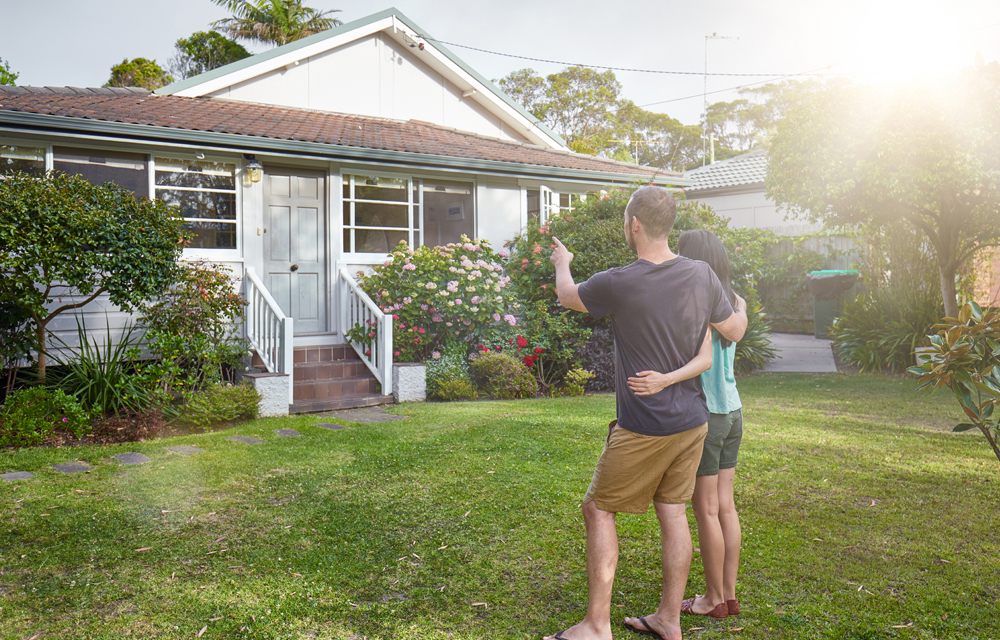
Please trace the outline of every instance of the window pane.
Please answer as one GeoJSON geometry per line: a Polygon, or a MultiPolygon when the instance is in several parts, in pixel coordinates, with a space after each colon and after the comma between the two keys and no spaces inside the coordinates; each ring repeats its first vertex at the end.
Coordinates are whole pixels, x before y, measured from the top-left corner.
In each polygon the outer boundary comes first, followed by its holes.
{"type": "Polygon", "coordinates": [[[203,161],[187,161],[171,159],[156,158],[156,186],[168,186],[194,188],[235,190],[235,164],[203,161]]]}
{"type": "Polygon", "coordinates": [[[375,253],[386,254],[395,249],[400,241],[408,241],[409,232],[405,230],[360,230],[354,231],[356,244],[354,251],[358,253],[375,253]]]}
{"type": "Polygon", "coordinates": [[[149,195],[148,165],[145,155],[101,150],[54,147],[54,169],[73,175],[79,175],[91,183],[100,185],[110,182],[124,187],[137,196],[144,197],[149,195]]]}
{"type": "Polygon", "coordinates": [[[157,197],[169,205],[179,207],[181,218],[223,219],[236,220],[235,193],[216,192],[178,191],[157,189],[157,197]]]}
{"type": "Polygon", "coordinates": [[[0,145],[0,175],[22,172],[40,176],[45,170],[45,149],[41,148],[20,147],[9,145],[0,145]]]}
{"type": "Polygon", "coordinates": [[[408,202],[408,180],[395,178],[385,178],[370,176],[355,176],[355,189],[354,200],[371,200],[391,202],[408,202]]]}
{"type": "Polygon", "coordinates": [[[472,183],[444,181],[433,181],[425,180],[422,194],[423,202],[424,224],[423,241],[426,245],[439,246],[460,241],[463,234],[471,238],[475,235],[474,216],[474,187],[472,183]]]}
{"type": "Polygon", "coordinates": [[[362,202],[355,202],[354,207],[354,218],[352,226],[409,228],[408,204],[389,204],[362,202]]]}
{"type": "Polygon", "coordinates": [[[233,249],[237,248],[236,239],[236,223],[214,222],[204,222],[194,221],[185,223],[184,228],[196,234],[187,248],[218,249],[233,249]]]}

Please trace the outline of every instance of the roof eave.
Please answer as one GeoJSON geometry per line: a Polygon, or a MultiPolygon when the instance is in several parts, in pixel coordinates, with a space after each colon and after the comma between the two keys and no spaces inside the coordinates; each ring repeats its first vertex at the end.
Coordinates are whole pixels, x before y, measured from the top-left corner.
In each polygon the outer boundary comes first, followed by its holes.
{"type": "Polygon", "coordinates": [[[78,132],[116,137],[130,137],[138,141],[155,141],[161,144],[180,143],[192,143],[215,147],[227,147],[262,153],[268,151],[299,153],[336,160],[372,160],[412,164],[417,163],[428,167],[461,168],[473,173],[480,171],[524,177],[549,177],[597,183],[624,184],[642,180],[662,186],[681,187],[689,185],[692,181],[667,172],[655,171],[649,175],[599,171],[528,164],[506,161],[484,160],[399,151],[382,150],[322,143],[259,137],[238,134],[188,130],[166,127],[10,111],[0,111],[0,124],[6,123],[33,128],[37,133],[78,132]]]}

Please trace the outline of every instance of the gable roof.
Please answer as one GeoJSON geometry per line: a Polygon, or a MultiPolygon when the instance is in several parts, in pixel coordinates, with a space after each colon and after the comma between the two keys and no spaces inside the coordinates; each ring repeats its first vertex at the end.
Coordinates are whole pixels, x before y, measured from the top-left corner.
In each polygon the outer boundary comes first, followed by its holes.
{"type": "Polygon", "coordinates": [[[96,89],[20,87],[0,86],[0,128],[10,124],[42,131],[97,132],[176,144],[191,143],[263,153],[268,150],[314,155],[341,160],[382,160],[400,164],[455,168],[515,175],[622,183],[642,179],[662,185],[679,185],[687,182],[678,174],[660,169],[477,135],[419,121],[402,121],[247,103],[215,98],[192,98],[156,95],[142,89],[96,89]]]}
{"type": "Polygon", "coordinates": [[[469,96],[507,121],[533,142],[555,148],[567,149],[566,141],[530,113],[493,83],[481,75],[396,9],[390,8],[361,19],[330,29],[161,88],[154,91],[159,95],[174,95],[192,97],[200,97],[254,77],[282,68],[380,31],[400,43],[413,48],[412,53],[465,92],[476,92],[469,96]]]}
{"type": "Polygon", "coordinates": [[[685,173],[685,177],[693,180],[693,185],[684,188],[687,193],[712,189],[719,189],[758,184],[763,186],[767,168],[767,155],[765,150],[756,150],[709,165],[691,170],[685,173]]]}

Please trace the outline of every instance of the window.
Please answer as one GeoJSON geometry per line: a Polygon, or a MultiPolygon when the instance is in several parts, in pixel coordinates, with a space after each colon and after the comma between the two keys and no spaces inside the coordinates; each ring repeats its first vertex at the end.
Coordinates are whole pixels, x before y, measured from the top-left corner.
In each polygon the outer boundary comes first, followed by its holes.
{"type": "Polygon", "coordinates": [[[463,234],[471,238],[475,238],[474,192],[474,183],[428,180],[424,179],[422,183],[424,214],[424,244],[438,246],[458,242],[463,234]]]}
{"type": "Polygon", "coordinates": [[[99,185],[109,182],[125,187],[139,197],[149,196],[148,158],[144,154],[126,153],[97,150],[53,147],[53,168],[68,174],[80,175],[89,182],[99,185]]]}
{"type": "Polygon", "coordinates": [[[389,253],[403,240],[410,246],[419,246],[423,240],[420,225],[421,199],[417,182],[409,178],[392,178],[368,175],[343,175],[343,212],[344,242],[343,249],[345,253],[389,253]]]}
{"type": "Polygon", "coordinates": [[[42,148],[8,145],[0,144],[0,176],[19,172],[23,172],[35,175],[42,175],[45,171],[45,163],[46,149],[42,148]]]}
{"type": "Polygon", "coordinates": [[[194,232],[195,236],[188,248],[237,250],[236,164],[201,160],[193,161],[165,158],[155,158],[155,197],[178,209],[187,230],[194,232]]]}
{"type": "Polygon", "coordinates": [[[526,188],[527,220],[531,223],[538,223],[545,224],[554,216],[562,212],[568,212],[573,210],[588,197],[584,194],[564,192],[564,193],[556,192],[544,185],[540,185],[537,189],[533,188],[526,188]]]}

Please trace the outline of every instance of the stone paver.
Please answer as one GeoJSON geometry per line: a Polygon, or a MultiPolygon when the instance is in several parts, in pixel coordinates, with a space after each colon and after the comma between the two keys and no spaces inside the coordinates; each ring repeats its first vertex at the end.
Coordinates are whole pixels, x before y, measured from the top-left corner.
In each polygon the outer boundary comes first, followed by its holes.
{"type": "Polygon", "coordinates": [[[34,475],[28,472],[22,471],[17,471],[15,472],[11,472],[0,474],[0,477],[9,482],[13,482],[17,480],[21,480],[30,479],[35,477],[34,475]]]}
{"type": "Polygon", "coordinates": [[[274,433],[281,437],[297,437],[303,435],[294,429],[287,428],[285,429],[278,429],[274,430],[274,433]]]}
{"type": "Polygon", "coordinates": [[[832,350],[832,340],[818,339],[811,335],[786,334],[774,333],[771,337],[772,345],[778,352],[777,358],[764,367],[763,371],[767,372],[826,373],[836,373],[837,370],[832,350]]]}
{"type": "Polygon", "coordinates": [[[94,468],[88,465],[76,462],[70,462],[55,465],[51,465],[54,469],[63,473],[67,474],[90,471],[94,468]]]}
{"type": "Polygon", "coordinates": [[[339,430],[348,429],[348,426],[334,423],[319,423],[314,426],[330,430],[339,430]]]}
{"type": "Polygon", "coordinates": [[[255,438],[246,436],[232,436],[227,438],[227,440],[249,444],[258,444],[266,442],[260,439],[255,438]]]}
{"type": "Polygon", "coordinates": [[[126,452],[128,453],[116,454],[111,456],[123,464],[134,465],[147,463],[152,461],[152,459],[140,453],[134,452],[126,452]]]}
{"type": "Polygon", "coordinates": [[[178,445],[180,446],[168,447],[168,450],[178,453],[183,454],[194,454],[204,452],[204,450],[188,445],[178,445]]]}

